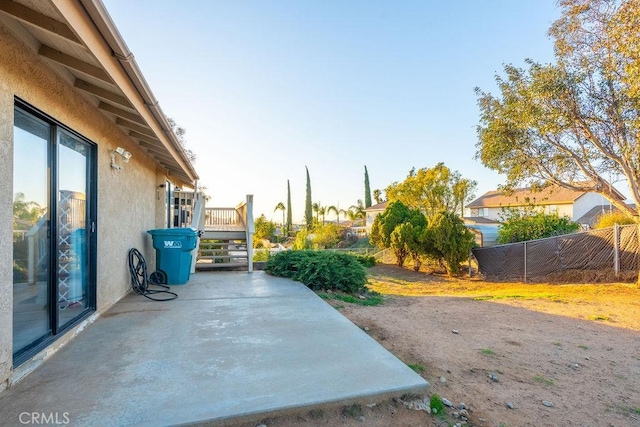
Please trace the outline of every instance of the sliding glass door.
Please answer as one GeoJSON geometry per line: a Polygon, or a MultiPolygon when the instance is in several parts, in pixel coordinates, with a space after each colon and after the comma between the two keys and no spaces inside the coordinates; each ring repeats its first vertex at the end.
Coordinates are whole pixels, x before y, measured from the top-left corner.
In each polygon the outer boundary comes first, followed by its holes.
{"type": "Polygon", "coordinates": [[[94,240],[95,222],[95,145],[53,120],[17,101],[14,124],[14,317],[13,338],[14,362],[19,362],[52,340],[60,333],[72,326],[95,308],[95,244],[94,240]]]}

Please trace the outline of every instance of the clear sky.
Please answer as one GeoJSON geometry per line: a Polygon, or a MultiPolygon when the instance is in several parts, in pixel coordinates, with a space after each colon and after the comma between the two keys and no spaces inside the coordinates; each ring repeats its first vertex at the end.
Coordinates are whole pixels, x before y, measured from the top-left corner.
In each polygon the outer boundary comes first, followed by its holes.
{"type": "Polygon", "coordinates": [[[522,66],[526,57],[545,63],[553,61],[553,45],[546,32],[560,13],[554,0],[230,0],[103,0],[166,115],[186,128],[187,147],[197,154],[196,168],[214,206],[234,206],[250,194],[254,194],[255,212],[281,223],[282,213],[273,211],[278,202],[286,203],[286,182],[290,179],[294,222],[302,221],[305,198],[305,164],[310,171],[313,201],[346,209],[364,197],[364,165],[368,168],[372,191],[404,179],[411,168],[431,167],[440,162],[478,182],[477,196],[495,188],[504,179],[474,159],[479,112],[473,87],[497,93],[494,78],[506,62],[522,66]]]}

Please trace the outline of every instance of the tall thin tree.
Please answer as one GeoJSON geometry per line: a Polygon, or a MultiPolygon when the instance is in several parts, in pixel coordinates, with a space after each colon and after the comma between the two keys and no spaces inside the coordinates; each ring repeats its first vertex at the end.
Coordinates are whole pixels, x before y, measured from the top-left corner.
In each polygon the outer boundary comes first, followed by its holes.
{"type": "Polygon", "coordinates": [[[305,212],[305,219],[307,227],[311,228],[313,223],[312,197],[311,192],[310,176],[309,175],[308,167],[305,166],[306,172],[306,189],[305,212]]]}
{"type": "Polygon", "coordinates": [[[368,171],[366,165],[365,166],[364,184],[365,186],[365,208],[371,207],[372,203],[371,192],[370,187],[368,171]]]}
{"type": "Polygon", "coordinates": [[[287,216],[286,229],[287,235],[292,229],[292,221],[291,200],[290,183],[288,179],[287,182],[287,216]]]}

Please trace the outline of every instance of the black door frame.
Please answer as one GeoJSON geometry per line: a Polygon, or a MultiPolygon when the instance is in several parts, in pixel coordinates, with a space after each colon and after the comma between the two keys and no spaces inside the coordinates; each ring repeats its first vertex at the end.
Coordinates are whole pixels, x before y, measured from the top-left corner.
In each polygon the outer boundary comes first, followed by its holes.
{"type": "Polygon", "coordinates": [[[51,133],[49,137],[48,146],[49,187],[48,192],[49,199],[48,242],[50,257],[50,264],[48,281],[49,307],[49,318],[51,333],[36,340],[13,355],[13,367],[18,366],[58,339],[60,335],[71,329],[94,312],[97,305],[97,276],[96,272],[97,236],[97,145],[85,137],[66,126],[50,116],[23,101],[19,97],[14,97],[14,108],[45,122],[51,126],[51,133]],[[85,230],[87,241],[86,250],[88,254],[87,276],[88,280],[87,297],[87,307],[80,313],[64,325],[59,325],[58,277],[59,265],[57,253],[58,247],[58,186],[57,179],[59,174],[57,153],[59,130],[62,129],[86,145],[89,153],[87,165],[86,212],[85,230]]]}

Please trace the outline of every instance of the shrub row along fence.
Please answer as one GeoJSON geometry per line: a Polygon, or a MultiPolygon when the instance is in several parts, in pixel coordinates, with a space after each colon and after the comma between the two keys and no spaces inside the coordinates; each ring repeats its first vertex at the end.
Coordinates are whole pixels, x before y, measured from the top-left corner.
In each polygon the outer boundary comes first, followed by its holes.
{"type": "Polygon", "coordinates": [[[488,279],[503,280],[537,280],[556,273],[583,271],[595,271],[612,273],[617,276],[624,272],[638,272],[640,268],[640,236],[637,225],[616,226],[614,227],[524,242],[496,246],[488,248],[475,248],[472,252],[478,263],[478,271],[488,279]]]}

